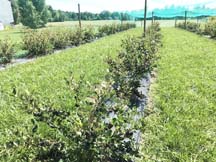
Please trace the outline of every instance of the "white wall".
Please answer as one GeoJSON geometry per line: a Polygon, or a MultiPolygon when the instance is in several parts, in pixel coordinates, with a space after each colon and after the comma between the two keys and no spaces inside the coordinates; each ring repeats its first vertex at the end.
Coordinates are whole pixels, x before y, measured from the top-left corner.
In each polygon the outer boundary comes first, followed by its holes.
{"type": "Polygon", "coordinates": [[[14,22],[12,10],[11,6],[11,2],[8,0],[0,0],[0,22],[1,22],[6,25],[14,22]]]}

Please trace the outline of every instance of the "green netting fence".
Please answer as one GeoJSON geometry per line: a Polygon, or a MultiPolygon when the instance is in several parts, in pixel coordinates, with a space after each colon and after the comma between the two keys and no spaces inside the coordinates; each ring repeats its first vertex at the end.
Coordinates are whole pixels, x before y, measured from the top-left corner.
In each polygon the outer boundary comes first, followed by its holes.
{"type": "MultiPolygon", "coordinates": [[[[186,13],[188,18],[202,17],[215,16],[216,16],[216,9],[211,9],[203,7],[198,7],[193,9],[189,9],[184,7],[173,7],[175,6],[167,8],[161,9],[155,9],[152,11],[147,13],[147,18],[152,18],[152,12],[154,17],[165,18],[183,17],[185,17],[185,13],[186,13]]],[[[139,10],[135,11],[128,12],[126,13],[135,18],[143,18],[144,16],[144,10],[139,10]]]]}

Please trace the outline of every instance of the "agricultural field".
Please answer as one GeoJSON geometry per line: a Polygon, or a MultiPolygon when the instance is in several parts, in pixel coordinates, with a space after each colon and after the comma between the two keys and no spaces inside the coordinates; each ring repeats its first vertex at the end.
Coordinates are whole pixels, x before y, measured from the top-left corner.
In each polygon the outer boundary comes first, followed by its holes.
{"type": "MultiPolygon", "coordinates": [[[[13,67],[1,72],[0,73],[1,82],[0,83],[0,118],[1,122],[0,129],[0,134],[2,138],[0,140],[0,146],[2,146],[9,141],[15,140],[16,136],[10,131],[16,128],[21,131],[26,127],[31,126],[32,115],[26,114],[23,109],[19,109],[22,105],[20,100],[12,95],[12,91],[15,87],[18,92],[23,92],[32,93],[39,97],[43,101],[52,102],[56,108],[64,107],[64,110],[70,111],[72,110],[67,110],[75,103],[71,103],[70,99],[72,96],[65,79],[71,78],[71,71],[76,81],[79,80],[81,74],[84,74],[84,79],[91,85],[102,82],[108,72],[107,70],[108,66],[104,63],[108,56],[115,58],[118,52],[121,48],[122,39],[123,39],[129,36],[140,36],[142,32],[141,28],[131,29],[131,30],[107,37],[101,39],[92,43],[83,45],[76,48],[70,49],[55,55],[52,55],[40,58],[33,62],[13,67]]],[[[12,161],[20,156],[16,155],[17,150],[14,152],[5,152],[0,151],[0,155],[8,155],[13,157],[12,159],[8,159],[5,161],[12,161]]],[[[89,95],[89,89],[82,88],[79,90],[83,92],[83,99],[89,95]]],[[[43,134],[48,135],[49,133],[42,127],[40,131],[43,134]]],[[[23,131],[27,136],[27,132],[23,131]]],[[[1,161],[6,159],[2,158],[1,161]]]]}
{"type": "MultiPolygon", "coordinates": [[[[147,12],[148,8],[147,0],[145,0],[145,11],[139,10],[126,13],[103,11],[97,14],[89,12],[79,13],[72,11],[55,10],[44,0],[30,1],[16,0],[18,1],[4,1],[8,8],[6,16],[0,16],[0,28],[10,23],[14,17],[15,26],[8,25],[4,31],[0,31],[0,162],[21,162],[25,161],[40,162],[216,162],[216,39],[216,17],[206,17],[216,14],[213,9],[203,7],[191,9],[173,5],[147,12]],[[175,17],[182,20],[154,20],[153,14],[157,17],[162,19],[175,17]],[[82,21],[82,28],[77,20],[82,18],[86,20],[101,20],[99,21],[82,21]],[[143,21],[132,21],[143,16],[146,21],[145,26],[143,21]],[[179,13],[173,13],[177,8],[179,13]],[[54,21],[72,20],[63,22],[54,21]]],[[[80,3],[77,7],[80,11],[80,3]]]]}

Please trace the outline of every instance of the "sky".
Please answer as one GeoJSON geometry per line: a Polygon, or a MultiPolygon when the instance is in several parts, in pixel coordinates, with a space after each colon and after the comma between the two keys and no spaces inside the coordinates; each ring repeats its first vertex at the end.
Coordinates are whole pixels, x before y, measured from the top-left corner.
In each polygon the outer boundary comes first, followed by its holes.
{"type": "MultiPolygon", "coordinates": [[[[55,9],[59,9],[65,11],[72,11],[77,12],[77,4],[80,3],[81,7],[81,11],[90,11],[88,12],[98,13],[104,10],[115,11],[126,11],[139,10],[144,8],[144,0],[46,0],[47,4],[52,6],[55,9]]],[[[167,6],[173,5],[180,6],[187,6],[190,8],[196,5],[203,6],[205,3],[206,7],[207,7],[216,9],[216,0],[148,0],[148,8],[149,10],[153,10],[155,8],[163,8],[167,6]]]]}

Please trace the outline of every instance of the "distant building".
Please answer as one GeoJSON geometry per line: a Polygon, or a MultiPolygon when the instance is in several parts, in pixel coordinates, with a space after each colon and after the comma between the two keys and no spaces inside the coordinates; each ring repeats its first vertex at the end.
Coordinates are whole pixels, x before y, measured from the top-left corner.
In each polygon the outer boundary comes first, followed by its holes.
{"type": "MultiPolygon", "coordinates": [[[[9,0],[0,0],[0,24],[7,25],[12,24],[14,21],[12,9],[11,5],[11,1],[9,0]]],[[[1,28],[0,31],[2,28],[1,26],[1,28]]]]}

